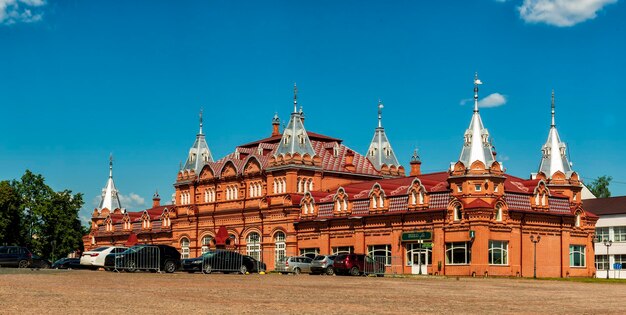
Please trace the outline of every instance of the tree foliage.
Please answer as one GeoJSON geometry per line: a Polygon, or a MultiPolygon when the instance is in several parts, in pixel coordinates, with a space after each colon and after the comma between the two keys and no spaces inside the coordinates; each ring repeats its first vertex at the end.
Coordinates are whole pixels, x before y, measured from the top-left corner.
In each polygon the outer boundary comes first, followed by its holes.
{"type": "Polygon", "coordinates": [[[612,181],[612,177],[606,175],[604,176],[599,177],[592,182],[588,184],[587,185],[587,186],[592,193],[598,198],[606,198],[611,196],[611,194],[609,188],[610,182],[612,181]]]}
{"type": "Polygon", "coordinates": [[[45,184],[43,175],[35,174],[27,170],[19,181],[7,182],[0,182],[0,244],[17,244],[27,246],[34,252],[44,257],[54,259],[64,256],[76,250],[82,250],[82,240],[83,230],[79,218],[78,213],[83,204],[83,194],[73,194],[68,190],[57,192],[45,184]]]}

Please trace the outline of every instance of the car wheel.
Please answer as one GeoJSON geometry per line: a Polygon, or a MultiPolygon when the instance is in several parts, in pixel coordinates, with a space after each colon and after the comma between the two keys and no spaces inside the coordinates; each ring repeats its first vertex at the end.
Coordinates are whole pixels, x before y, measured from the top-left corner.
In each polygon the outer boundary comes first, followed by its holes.
{"type": "Polygon", "coordinates": [[[243,264],[240,268],[239,273],[240,271],[240,273],[245,275],[248,271],[248,268],[244,265],[243,264]]]}
{"type": "Polygon", "coordinates": [[[167,273],[171,273],[175,272],[176,269],[176,265],[174,261],[168,260],[167,262],[166,260],[164,267],[164,271],[167,273]]]}
{"type": "Polygon", "coordinates": [[[126,265],[127,265],[126,271],[130,272],[134,272],[138,270],[137,269],[136,262],[133,260],[129,260],[126,265]]]}
{"type": "Polygon", "coordinates": [[[301,272],[300,268],[297,267],[293,269],[295,270],[293,271],[295,275],[299,275],[301,272]]]}
{"type": "Polygon", "coordinates": [[[360,274],[359,269],[359,268],[355,266],[350,269],[350,275],[354,276],[358,276],[360,274]]]}
{"type": "Polygon", "coordinates": [[[204,274],[210,274],[212,272],[212,268],[211,264],[205,264],[203,270],[202,270],[204,274]]]}
{"type": "Polygon", "coordinates": [[[29,264],[30,263],[26,260],[20,260],[18,264],[18,268],[27,268],[29,264]]]}
{"type": "Polygon", "coordinates": [[[328,267],[326,270],[326,275],[334,275],[335,273],[335,272],[333,268],[334,267],[328,267]]]}

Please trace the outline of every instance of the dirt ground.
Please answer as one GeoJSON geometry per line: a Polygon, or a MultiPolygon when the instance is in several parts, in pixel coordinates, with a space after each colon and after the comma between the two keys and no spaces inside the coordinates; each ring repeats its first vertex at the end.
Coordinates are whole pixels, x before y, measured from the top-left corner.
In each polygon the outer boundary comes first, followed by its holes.
{"type": "Polygon", "coordinates": [[[482,314],[486,313],[565,314],[626,314],[626,283],[587,283],[544,280],[483,278],[393,278],[292,275],[270,274],[266,275],[196,274],[179,273],[169,274],[139,273],[121,273],[81,270],[21,270],[0,268],[0,314],[35,313],[71,314],[86,313],[178,314],[182,313],[255,314],[291,314],[442,313],[482,314]]]}

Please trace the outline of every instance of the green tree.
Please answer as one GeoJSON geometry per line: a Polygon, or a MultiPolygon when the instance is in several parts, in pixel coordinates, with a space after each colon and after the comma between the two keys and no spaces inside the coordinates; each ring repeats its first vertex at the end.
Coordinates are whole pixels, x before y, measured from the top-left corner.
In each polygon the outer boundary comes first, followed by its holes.
{"type": "Polygon", "coordinates": [[[592,193],[598,198],[606,198],[611,196],[610,190],[609,189],[609,185],[612,180],[612,176],[605,176],[607,175],[599,177],[592,182],[587,185],[587,186],[592,193]]]}
{"type": "Polygon", "coordinates": [[[20,181],[16,182],[16,186],[19,194],[22,200],[21,204],[24,218],[22,228],[22,236],[25,241],[25,245],[32,248],[33,244],[33,240],[40,236],[37,233],[37,227],[40,225],[41,215],[45,210],[46,204],[53,192],[51,188],[45,184],[45,180],[43,176],[38,174],[34,174],[27,169],[20,181]]]}
{"type": "Polygon", "coordinates": [[[66,191],[52,193],[43,208],[43,212],[39,213],[38,223],[36,225],[36,231],[39,236],[33,240],[35,248],[39,252],[45,257],[49,257],[55,259],[65,256],[75,250],[79,249],[82,251],[82,243],[83,229],[78,216],[79,211],[83,204],[82,194],[77,194],[73,195],[71,191],[65,190],[66,191]]]}
{"type": "Polygon", "coordinates": [[[9,245],[17,244],[15,245],[23,244],[24,240],[21,233],[22,231],[21,227],[22,225],[21,198],[15,186],[7,181],[2,181],[0,184],[0,245],[6,244],[9,245]]]}

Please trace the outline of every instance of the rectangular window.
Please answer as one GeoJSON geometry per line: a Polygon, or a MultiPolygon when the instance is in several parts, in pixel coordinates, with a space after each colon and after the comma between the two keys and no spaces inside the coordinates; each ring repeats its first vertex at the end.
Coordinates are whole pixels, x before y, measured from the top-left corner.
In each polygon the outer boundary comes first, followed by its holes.
{"type": "Polygon", "coordinates": [[[597,270],[607,270],[609,266],[609,260],[607,255],[596,255],[595,258],[595,266],[597,270]]]}
{"type": "Polygon", "coordinates": [[[601,242],[605,240],[609,241],[609,227],[598,227],[600,228],[596,228],[596,238],[597,238],[599,242],[601,242]]]}
{"type": "Polygon", "coordinates": [[[353,253],[354,250],[352,246],[341,246],[339,247],[332,247],[332,253],[333,255],[340,254],[346,254],[353,253]]]}
{"type": "Polygon", "coordinates": [[[319,248],[301,248],[300,251],[300,256],[305,256],[307,254],[313,254],[318,255],[319,253],[319,248]]]}
{"type": "Polygon", "coordinates": [[[626,242],[626,226],[617,226],[613,228],[614,230],[614,241],[617,242],[626,242]]]}
{"type": "Polygon", "coordinates": [[[451,265],[458,265],[469,264],[471,261],[471,247],[469,242],[454,242],[452,243],[446,243],[446,264],[451,265]]]}
{"type": "Polygon", "coordinates": [[[581,245],[570,245],[569,253],[570,257],[570,267],[584,267],[586,266],[585,261],[585,246],[581,245]]]}
{"type": "Polygon", "coordinates": [[[481,191],[481,187],[483,187],[479,184],[476,184],[475,186],[475,190],[476,192],[480,192],[481,191]]]}
{"type": "Polygon", "coordinates": [[[494,265],[508,265],[508,241],[489,241],[489,264],[494,265]]]}
{"type": "Polygon", "coordinates": [[[614,259],[614,263],[617,263],[622,264],[622,269],[626,269],[626,254],[622,254],[620,255],[613,255],[614,259]]]}
{"type": "Polygon", "coordinates": [[[391,265],[391,245],[369,245],[368,248],[368,255],[372,258],[377,261],[385,264],[386,265],[391,265]]]}

